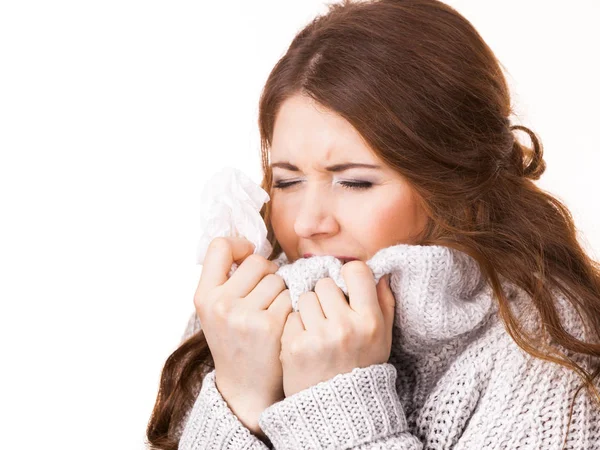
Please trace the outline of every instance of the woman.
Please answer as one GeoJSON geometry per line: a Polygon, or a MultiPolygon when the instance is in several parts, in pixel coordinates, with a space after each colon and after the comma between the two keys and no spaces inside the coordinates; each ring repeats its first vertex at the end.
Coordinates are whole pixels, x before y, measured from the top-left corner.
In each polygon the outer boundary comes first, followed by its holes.
{"type": "Polygon", "coordinates": [[[434,0],[385,0],[336,4],[300,32],[270,74],[261,97],[259,114],[265,189],[272,197],[261,211],[274,249],[268,260],[253,254],[253,246],[242,238],[216,239],[208,250],[195,299],[196,309],[180,347],[169,357],[163,370],[160,390],[147,432],[152,448],[362,448],[366,449],[501,448],[583,449],[600,448],[600,270],[577,242],[575,225],[567,208],[533,183],[545,170],[540,141],[528,128],[510,125],[510,94],[497,59],[469,22],[447,5],[434,0]],[[280,269],[326,256],[337,256],[348,295],[330,278],[319,279],[313,291],[301,294],[294,312],[280,269]],[[389,280],[370,271],[372,260],[386,265],[392,258],[398,269],[389,280]],[[533,149],[525,148],[515,137],[518,129],[530,136],[533,149]],[[226,275],[233,262],[242,263],[229,280],[226,275]]]}

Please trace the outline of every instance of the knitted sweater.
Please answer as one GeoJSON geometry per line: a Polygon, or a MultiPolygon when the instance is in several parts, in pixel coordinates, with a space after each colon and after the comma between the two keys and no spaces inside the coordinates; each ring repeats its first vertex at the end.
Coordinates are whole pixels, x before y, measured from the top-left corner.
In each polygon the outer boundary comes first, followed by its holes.
{"type": "MultiPolygon", "coordinates": [[[[185,422],[179,444],[180,450],[219,449],[267,449],[269,444],[278,449],[563,449],[571,402],[581,379],[573,372],[557,364],[534,358],[517,346],[507,332],[497,313],[497,303],[476,262],[464,253],[442,246],[398,245],[381,250],[367,262],[376,280],[391,272],[390,283],[396,302],[391,355],[387,363],[354,369],[292,395],[266,409],[260,416],[259,425],[271,442],[266,444],[251,433],[231,411],[217,389],[213,370],[206,375],[196,401],[185,422]]],[[[329,275],[347,295],[346,287],[340,273],[341,262],[332,257],[314,257],[289,264],[284,253],[274,261],[281,267],[277,273],[284,278],[295,306],[299,294],[313,289],[318,279],[329,275]]],[[[584,387],[577,396],[565,449],[585,450],[600,449],[600,410],[584,387]]],[[[540,321],[525,292],[503,279],[502,286],[511,308],[529,333],[538,330],[540,321]]],[[[577,338],[591,340],[581,319],[563,297],[553,290],[555,303],[565,330],[577,338]]],[[[187,339],[201,328],[194,313],[182,338],[187,339]]],[[[571,354],[571,358],[588,370],[592,367],[590,359],[571,354]]]]}

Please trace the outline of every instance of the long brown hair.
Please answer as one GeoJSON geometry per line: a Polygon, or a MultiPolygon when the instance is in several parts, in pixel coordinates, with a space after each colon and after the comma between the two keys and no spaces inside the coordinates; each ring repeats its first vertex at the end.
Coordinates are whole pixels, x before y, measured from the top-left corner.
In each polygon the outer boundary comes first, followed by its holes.
{"type": "MultiPolygon", "coordinates": [[[[568,356],[574,354],[596,359],[600,354],[600,265],[588,257],[577,240],[573,218],[565,205],[533,183],[545,171],[542,144],[530,129],[509,123],[512,112],[509,90],[498,60],[469,21],[450,7],[436,0],[386,0],[353,2],[348,0],[330,5],[327,13],[317,17],[296,35],[284,56],[276,63],[264,87],[259,103],[263,189],[271,193],[272,177],[269,167],[269,153],[276,116],[281,104],[292,95],[305,95],[340,115],[353,125],[379,157],[405,177],[419,194],[430,220],[420,245],[446,245],[466,252],[477,259],[493,290],[499,306],[499,314],[514,341],[529,354],[562,365],[577,372],[593,397],[599,398],[593,383],[600,370],[594,366],[588,370],[568,356]],[[558,346],[546,347],[539,338],[527,333],[511,311],[499,280],[503,277],[529,293],[545,334],[558,346]],[[564,330],[550,290],[558,290],[587,321],[589,340],[579,339],[564,330]],[[532,147],[521,144],[516,131],[526,132],[532,147]]],[[[157,400],[147,428],[148,442],[156,449],[176,449],[186,413],[191,409],[204,375],[214,364],[202,330],[196,333],[169,356],[163,368],[157,400]]],[[[282,252],[270,224],[270,202],[261,211],[273,247],[272,258],[282,252]]]]}

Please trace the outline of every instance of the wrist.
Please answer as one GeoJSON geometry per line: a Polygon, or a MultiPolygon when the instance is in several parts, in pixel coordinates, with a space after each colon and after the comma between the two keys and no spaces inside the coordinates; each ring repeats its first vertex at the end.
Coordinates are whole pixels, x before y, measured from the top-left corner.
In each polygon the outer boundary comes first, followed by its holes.
{"type": "Polygon", "coordinates": [[[251,406],[251,407],[243,403],[239,404],[227,402],[229,407],[241,423],[253,434],[258,438],[263,439],[266,437],[259,425],[259,418],[261,414],[268,406],[260,407],[256,407],[256,405],[251,406]]]}
{"type": "Polygon", "coordinates": [[[260,398],[255,398],[247,394],[229,398],[222,395],[223,399],[236,417],[249,431],[262,440],[266,439],[266,436],[259,425],[259,420],[260,416],[264,410],[273,405],[276,401],[270,402],[260,398]]]}
{"type": "Polygon", "coordinates": [[[259,418],[262,412],[266,409],[279,401],[284,399],[283,390],[281,392],[279,398],[266,399],[258,395],[250,389],[246,389],[240,392],[231,392],[225,387],[221,387],[215,377],[215,384],[221,396],[231,411],[246,428],[257,437],[263,441],[267,438],[263,431],[259,425],[259,418]]]}

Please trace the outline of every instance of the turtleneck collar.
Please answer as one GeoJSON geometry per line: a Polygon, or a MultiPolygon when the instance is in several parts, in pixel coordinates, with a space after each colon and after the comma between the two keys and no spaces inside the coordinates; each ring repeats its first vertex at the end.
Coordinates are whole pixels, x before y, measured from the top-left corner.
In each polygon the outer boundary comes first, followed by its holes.
{"type": "MultiPolygon", "coordinates": [[[[476,328],[496,309],[490,287],[485,281],[477,262],[466,253],[443,246],[427,246],[400,244],[379,250],[366,264],[372,270],[376,284],[384,274],[390,273],[390,285],[396,301],[394,326],[402,330],[403,346],[417,349],[450,339],[476,328]]],[[[330,277],[347,296],[348,290],[341,274],[342,263],[333,256],[316,256],[298,259],[291,264],[283,251],[274,261],[279,267],[277,274],[283,278],[290,292],[293,308],[296,312],[299,294],[313,290],[319,278],[330,277]]]]}

